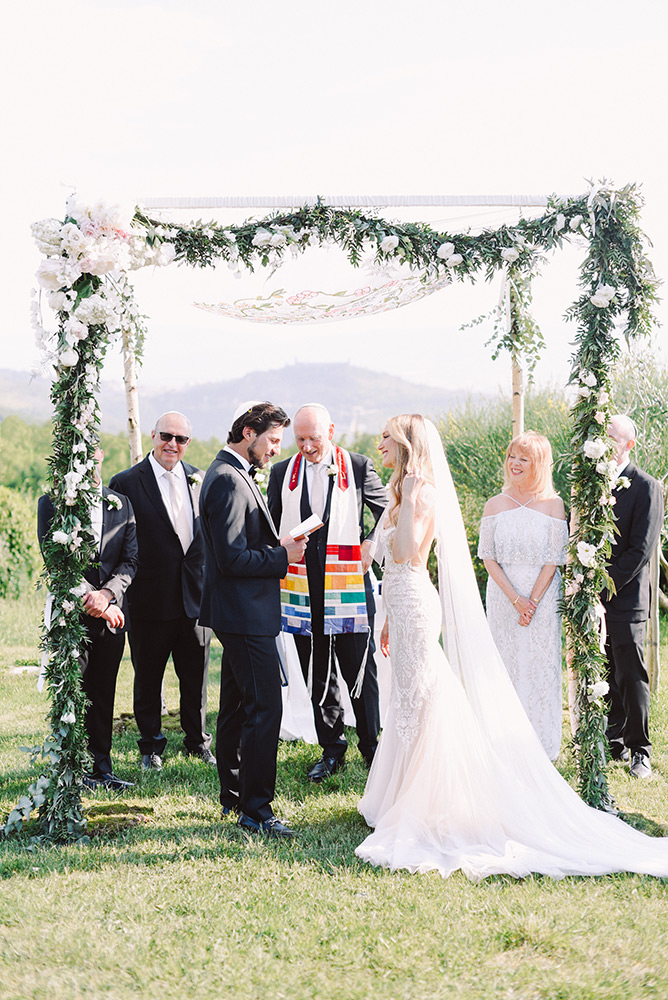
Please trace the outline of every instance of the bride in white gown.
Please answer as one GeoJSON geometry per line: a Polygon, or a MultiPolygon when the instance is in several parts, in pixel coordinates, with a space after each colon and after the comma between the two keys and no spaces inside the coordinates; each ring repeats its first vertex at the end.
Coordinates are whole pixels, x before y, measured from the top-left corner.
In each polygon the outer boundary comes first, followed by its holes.
{"type": "Polygon", "coordinates": [[[388,420],[379,448],[385,465],[393,468],[388,508],[376,533],[381,550],[376,557],[384,562],[383,595],[389,621],[380,642],[392,655],[392,693],[387,718],[359,809],[373,831],[355,851],[370,864],[418,872],[437,870],[445,877],[459,868],[473,881],[500,872],[520,877],[536,871],[554,877],[630,871],[668,877],[668,839],[646,837],[612,815],[587,807],[551,764],[522,708],[491,637],[477,587],[455,491],[436,427],[418,415],[403,415],[388,420]],[[439,566],[439,592],[432,586],[425,564],[435,537],[439,566]],[[445,653],[437,641],[442,628],[445,653]]]}

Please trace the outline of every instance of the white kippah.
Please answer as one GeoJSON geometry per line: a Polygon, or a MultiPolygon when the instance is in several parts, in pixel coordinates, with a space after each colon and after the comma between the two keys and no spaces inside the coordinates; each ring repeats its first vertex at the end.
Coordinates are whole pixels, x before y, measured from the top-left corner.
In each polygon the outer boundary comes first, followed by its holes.
{"type": "Polygon", "coordinates": [[[243,413],[247,412],[262,401],[254,400],[248,400],[238,406],[233,415],[233,424],[243,413]]]}

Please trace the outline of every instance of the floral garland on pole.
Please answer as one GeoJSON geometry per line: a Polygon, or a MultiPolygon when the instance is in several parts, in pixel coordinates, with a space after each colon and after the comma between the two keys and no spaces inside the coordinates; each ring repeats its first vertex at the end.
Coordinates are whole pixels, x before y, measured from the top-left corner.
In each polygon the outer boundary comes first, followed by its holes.
{"type": "MultiPolygon", "coordinates": [[[[338,243],[354,266],[371,252],[378,264],[401,260],[428,279],[437,276],[461,281],[507,269],[513,285],[513,311],[525,327],[525,346],[536,349],[538,336],[530,318],[530,279],[542,255],[573,239],[587,240],[589,249],[581,270],[582,294],[566,314],[579,325],[571,381],[575,388],[572,482],[573,509],[577,524],[571,543],[563,611],[578,680],[576,745],[580,792],[587,803],[603,808],[611,806],[605,775],[605,686],[596,607],[601,589],[612,584],[605,569],[614,530],[612,489],[614,474],[606,432],[609,395],[608,373],[618,349],[614,322],[624,316],[626,339],[650,333],[657,283],[645,254],[638,219],[641,200],[634,185],[617,191],[602,183],[580,198],[550,200],[546,214],[478,234],[442,234],[423,224],[398,224],[354,210],[340,211],[320,203],[233,227],[199,222],[186,226],[153,219],[138,210],[128,226],[101,203],[90,209],[68,201],[66,221],[46,220],[32,227],[39,248],[45,256],[36,276],[58,321],[58,330],[48,334],[41,325],[38,302],[34,306],[36,337],[55,373],[51,394],[55,411],[51,490],[56,511],[51,534],[44,542],[45,567],[54,610],[44,632],[51,706],[51,735],[32,752],[49,764],[12,811],[5,826],[6,834],[21,828],[33,809],[38,808],[42,835],[60,841],[83,836],[86,826],[81,807],[82,780],[88,763],[83,725],[84,698],[80,683],[78,657],[84,634],[78,608],[82,574],[95,552],[90,523],[99,377],[106,350],[122,328],[134,330],[135,341],[141,341],[143,328],[125,272],[145,265],[176,262],[205,267],[223,261],[234,271],[280,265],[287,253],[296,256],[312,245],[338,243]]],[[[516,349],[517,332],[501,347],[516,349]]]]}
{"type": "Polygon", "coordinates": [[[84,835],[86,823],[81,806],[82,781],[89,764],[84,723],[86,701],[80,680],[79,654],[86,635],[80,613],[83,573],[94,558],[96,549],[90,518],[95,488],[93,476],[97,441],[99,376],[107,349],[123,327],[134,329],[136,341],[143,335],[142,321],[134,306],[131,288],[123,272],[152,263],[168,264],[175,258],[174,250],[123,223],[117,212],[99,204],[89,209],[69,199],[65,221],[47,219],[32,226],[36,244],[44,256],[36,275],[47,303],[57,318],[57,330],[49,331],[42,326],[40,300],[34,299],[32,313],[37,342],[43,353],[42,364],[53,372],[51,398],[54,408],[53,452],[50,461],[50,493],[54,506],[54,519],[43,544],[49,610],[45,612],[43,642],[46,658],[45,674],[51,698],[49,718],[51,731],[43,745],[32,748],[32,756],[45,762],[42,772],[12,810],[4,827],[6,835],[21,828],[33,810],[38,809],[41,838],[57,841],[79,839],[84,835]]]}
{"type": "Polygon", "coordinates": [[[577,727],[574,739],[578,761],[579,792],[586,802],[600,808],[614,809],[606,778],[607,742],[605,736],[607,682],[604,678],[605,658],[601,647],[600,594],[603,589],[615,590],[606,568],[615,531],[613,512],[615,501],[613,488],[625,488],[630,484],[623,476],[619,480],[607,428],[610,417],[610,372],[620,350],[614,322],[625,316],[623,332],[626,339],[649,334],[654,322],[651,310],[656,298],[657,282],[643,248],[643,238],[638,223],[641,201],[631,187],[618,192],[606,186],[593,187],[587,202],[590,229],[589,250],[581,268],[581,295],[566,315],[578,324],[575,353],[570,381],[578,394],[573,409],[572,511],[574,526],[571,538],[563,608],[571,655],[571,667],[578,679],[575,709],[577,727]]]}

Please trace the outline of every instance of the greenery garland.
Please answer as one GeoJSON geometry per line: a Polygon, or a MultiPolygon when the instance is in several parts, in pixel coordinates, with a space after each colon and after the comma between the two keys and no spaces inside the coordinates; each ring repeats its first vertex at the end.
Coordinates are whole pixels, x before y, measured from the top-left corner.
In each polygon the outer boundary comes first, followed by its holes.
{"type": "Polygon", "coordinates": [[[125,228],[102,204],[92,208],[69,204],[65,223],[47,219],[34,227],[36,240],[45,257],[37,276],[58,319],[58,331],[48,334],[36,318],[37,337],[56,373],[51,394],[55,411],[51,488],[56,513],[51,534],[44,546],[46,573],[54,610],[44,635],[51,706],[51,735],[33,753],[47,760],[47,766],[12,811],[5,826],[6,833],[20,829],[35,808],[39,813],[40,836],[59,841],[81,837],[86,829],[81,807],[82,780],[88,763],[83,725],[84,698],[80,682],[78,656],[84,632],[77,606],[83,570],[95,553],[90,521],[98,381],[106,349],[122,327],[129,330],[138,345],[145,333],[125,271],[145,265],[176,262],[202,267],[225,261],[232,269],[278,266],[287,254],[297,255],[312,245],[337,243],[355,266],[371,252],[377,263],[401,260],[428,279],[448,273],[453,280],[492,276],[506,268],[511,284],[513,328],[497,338],[497,347],[536,355],[541,336],[530,316],[530,279],[544,254],[573,239],[589,242],[580,277],[581,295],[566,314],[579,328],[570,381],[575,388],[572,481],[572,503],[576,527],[570,545],[563,610],[578,685],[576,746],[580,793],[587,803],[607,809],[611,804],[605,773],[605,685],[597,609],[599,591],[611,583],[605,569],[614,530],[612,488],[615,475],[606,430],[609,415],[609,371],[618,351],[616,321],[627,340],[650,332],[657,283],[644,252],[638,221],[641,199],[635,185],[616,190],[603,182],[578,199],[551,199],[543,216],[475,235],[439,233],[427,225],[393,223],[357,210],[337,210],[321,203],[228,227],[199,222],[186,226],[154,219],[139,211],[125,228]]]}

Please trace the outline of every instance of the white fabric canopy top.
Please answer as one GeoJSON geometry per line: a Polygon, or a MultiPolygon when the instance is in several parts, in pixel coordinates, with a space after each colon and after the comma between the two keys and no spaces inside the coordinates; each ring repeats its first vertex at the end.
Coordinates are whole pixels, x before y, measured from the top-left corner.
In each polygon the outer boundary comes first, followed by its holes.
{"type": "Polygon", "coordinates": [[[418,275],[389,278],[382,273],[366,280],[353,290],[330,291],[308,288],[289,293],[284,289],[278,289],[265,296],[247,297],[215,304],[195,303],[197,308],[228,318],[268,323],[321,323],[380,313],[409,304],[452,284],[448,275],[427,281],[418,275]]]}
{"type": "Polygon", "coordinates": [[[478,207],[482,206],[545,207],[549,198],[545,195],[334,195],[305,195],[278,195],[217,197],[213,196],[177,197],[154,197],[140,199],[139,204],[146,210],[173,209],[233,208],[297,208],[305,205],[314,206],[320,202],[325,205],[338,208],[381,207],[478,207]]]}

